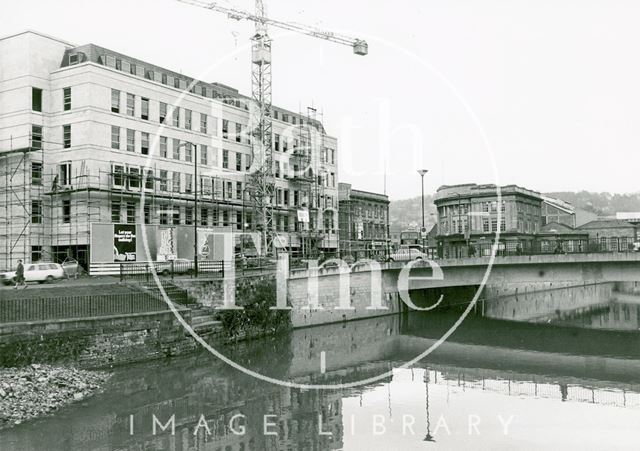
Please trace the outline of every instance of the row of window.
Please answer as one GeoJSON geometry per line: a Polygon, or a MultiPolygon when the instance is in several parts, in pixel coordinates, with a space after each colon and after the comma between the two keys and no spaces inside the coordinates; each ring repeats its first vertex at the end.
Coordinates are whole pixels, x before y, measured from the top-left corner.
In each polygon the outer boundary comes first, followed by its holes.
{"type": "MultiPolygon", "coordinates": [[[[239,230],[252,228],[252,216],[250,212],[245,212],[243,222],[243,212],[230,210],[205,207],[199,208],[197,220],[194,214],[194,208],[189,206],[181,207],[159,206],[156,210],[157,220],[150,205],[145,205],[142,211],[144,224],[158,223],[162,225],[193,225],[196,220],[200,226],[233,226],[239,230]]],[[[138,208],[135,201],[111,200],[111,221],[118,223],[124,222],[134,224],[138,222],[138,208]]],[[[303,223],[296,221],[296,216],[291,214],[276,214],[274,218],[274,226],[277,231],[302,231],[303,223]]],[[[324,224],[326,229],[335,230],[334,215],[328,214],[325,218],[324,224]]]]}
{"type": "MultiPolygon", "coordinates": [[[[32,87],[31,93],[32,101],[32,111],[38,112],[42,112],[43,104],[43,90],[40,88],[32,87]]],[[[65,87],[62,91],[62,101],[63,111],[67,111],[71,109],[71,87],[65,87]]]]}
{"type": "MultiPolygon", "coordinates": [[[[188,79],[164,72],[158,71],[151,68],[146,68],[139,63],[134,63],[112,55],[104,55],[101,59],[102,63],[109,67],[169,86],[179,89],[184,90],[188,87],[190,92],[203,97],[222,100],[224,104],[234,106],[248,111],[249,107],[246,100],[238,97],[234,97],[223,94],[217,91],[211,87],[200,83],[194,83],[188,79]]],[[[274,109],[273,114],[274,119],[281,120],[295,125],[299,124],[304,125],[304,118],[293,114],[287,113],[274,109]]],[[[72,65],[81,62],[77,54],[69,54],[69,64],[72,65]]]]}

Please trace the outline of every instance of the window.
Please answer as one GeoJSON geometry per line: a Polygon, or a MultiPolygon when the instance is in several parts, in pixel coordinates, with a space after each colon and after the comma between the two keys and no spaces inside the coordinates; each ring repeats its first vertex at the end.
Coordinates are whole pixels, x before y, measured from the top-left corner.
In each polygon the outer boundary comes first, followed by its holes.
{"type": "Polygon", "coordinates": [[[191,193],[193,188],[193,176],[190,174],[185,174],[185,193],[191,193]]]}
{"type": "Polygon", "coordinates": [[[180,141],[177,139],[173,139],[173,159],[178,160],[180,159],[180,141]]]}
{"type": "Polygon", "coordinates": [[[149,133],[143,132],[141,132],[141,153],[144,155],[148,155],[149,151],[149,133]]]}
{"type": "Polygon", "coordinates": [[[32,150],[41,150],[42,148],[42,142],[43,138],[42,131],[42,127],[37,125],[32,125],[31,136],[31,146],[32,150]]]}
{"type": "Polygon", "coordinates": [[[185,224],[188,225],[192,225],[193,223],[193,207],[186,207],[185,210],[185,224]]]}
{"type": "Polygon", "coordinates": [[[68,125],[63,125],[63,147],[66,148],[70,148],[71,146],[71,125],[66,124],[68,125]]]}
{"type": "Polygon", "coordinates": [[[79,55],[76,53],[72,54],[69,54],[69,65],[74,65],[79,63],[79,55]]]}
{"type": "Polygon", "coordinates": [[[130,201],[126,203],[126,216],[127,214],[126,222],[130,224],[135,224],[135,217],[136,213],[135,202],[130,201]]]}
{"type": "Polygon", "coordinates": [[[187,142],[186,142],[184,146],[185,152],[185,161],[190,162],[194,161],[193,160],[192,158],[193,156],[193,147],[191,143],[187,142]]]}
{"type": "Polygon", "coordinates": [[[134,152],[135,152],[135,131],[131,129],[127,129],[127,151],[134,152]]]}
{"type": "Polygon", "coordinates": [[[119,187],[123,187],[124,185],[124,167],[119,165],[115,165],[112,170],[113,174],[113,182],[114,186],[119,187]]]}
{"type": "Polygon", "coordinates": [[[65,223],[70,223],[71,219],[71,201],[68,199],[64,199],[62,202],[62,222],[65,223]]]}
{"type": "Polygon", "coordinates": [[[119,200],[112,200],[111,205],[111,221],[115,223],[119,223],[121,220],[121,204],[119,200]]]}
{"type": "Polygon", "coordinates": [[[42,110],[42,89],[38,88],[32,87],[32,110],[37,112],[41,112],[42,110]]]}
{"type": "Polygon", "coordinates": [[[227,150],[223,150],[223,167],[224,169],[228,169],[229,167],[229,151],[227,150]]]}
{"type": "Polygon", "coordinates": [[[167,104],[163,102],[160,102],[159,117],[159,121],[161,124],[165,122],[167,114],[167,104]]]}
{"type": "Polygon", "coordinates": [[[204,165],[208,165],[208,149],[207,145],[201,145],[200,148],[200,164],[204,165]]]}
{"type": "Polygon", "coordinates": [[[41,260],[42,258],[42,246],[31,246],[31,261],[33,262],[37,262],[41,260]]]}
{"type": "Polygon", "coordinates": [[[41,185],[42,183],[42,171],[43,167],[42,162],[32,162],[31,165],[31,184],[34,185],[41,185]]]}
{"type": "Polygon", "coordinates": [[[210,225],[208,223],[209,209],[205,207],[203,207],[202,209],[201,207],[200,220],[200,225],[202,226],[206,226],[210,225]]]}
{"type": "Polygon", "coordinates": [[[161,135],[160,140],[160,157],[165,158],[167,158],[168,150],[168,138],[161,135]]]}
{"type": "Polygon", "coordinates": [[[222,136],[224,139],[228,139],[229,127],[229,121],[225,119],[223,119],[222,122],[222,136]]]}
{"type": "Polygon", "coordinates": [[[236,211],[236,229],[241,230],[242,230],[242,212],[238,211],[237,213],[236,211]]]}
{"type": "Polygon", "coordinates": [[[281,168],[281,164],[280,161],[276,161],[275,164],[275,176],[276,178],[280,178],[281,173],[280,168],[281,168]]]}
{"type": "Polygon", "coordinates": [[[116,149],[120,149],[120,127],[115,126],[111,126],[111,148],[116,149]]]}
{"type": "Polygon", "coordinates": [[[133,94],[127,93],[127,115],[131,116],[135,116],[135,97],[133,94]]]}
{"type": "Polygon", "coordinates": [[[145,186],[145,190],[146,189],[152,190],[154,187],[154,175],[152,170],[147,170],[146,173],[146,177],[144,181],[145,186]]]}
{"type": "Polygon", "coordinates": [[[241,142],[242,132],[242,125],[238,123],[236,123],[236,132],[235,141],[239,143],[241,142]]]}
{"type": "Polygon", "coordinates": [[[149,116],[149,99],[147,98],[141,98],[141,118],[144,120],[148,120],[149,116]]]}
{"type": "Polygon", "coordinates": [[[161,207],[161,209],[159,213],[159,223],[163,225],[168,225],[169,223],[169,213],[167,210],[168,207],[161,207]]]}
{"type": "Polygon", "coordinates": [[[71,108],[71,88],[69,87],[65,87],[67,88],[63,88],[63,110],[68,112],[71,108]]]}
{"type": "Polygon", "coordinates": [[[200,116],[200,132],[205,134],[208,133],[208,126],[207,119],[207,115],[203,113],[201,113],[200,116]]]}
{"type": "Polygon", "coordinates": [[[225,226],[225,227],[229,225],[229,218],[228,220],[229,212],[225,210],[222,213],[222,218],[223,226],[225,226]]]}
{"type": "Polygon", "coordinates": [[[282,152],[286,153],[288,150],[288,141],[285,139],[283,139],[282,144],[282,152]]]}
{"type": "Polygon", "coordinates": [[[174,225],[179,225],[180,223],[180,211],[178,207],[175,207],[173,211],[173,221],[172,221],[174,225]]]}
{"type": "Polygon", "coordinates": [[[163,191],[168,191],[168,171],[166,170],[160,170],[160,178],[159,176],[160,182],[160,190],[163,191]]]}
{"type": "Polygon", "coordinates": [[[241,171],[242,169],[242,154],[238,152],[237,154],[236,152],[236,169],[237,171],[241,171]]]}
{"type": "Polygon", "coordinates": [[[172,125],[175,127],[179,127],[180,109],[180,108],[175,106],[173,107],[172,116],[172,125]]]}
{"type": "Polygon", "coordinates": [[[192,111],[188,109],[185,109],[185,129],[191,130],[192,124],[192,111]]]}
{"type": "Polygon", "coordinates": [[[32,200],[31,205],[31,223],[34,224],[41,224],[42,222],[42,201],[40,200],[32,200]]]}
{"type": "Polygon", "coordinates": [[[139,189],[140,187],[140,169],[134,167],[130,167],[129,170],[129,188],[132,189],[139,189]]]}
{"type": "Polygon", "coordinates": [[[495,218],[491,218],[491,230],[492,232],[496,232],[497,230],[497,218],[493,217],[495,218]]]}
{"type": "Polygon", "coordinates": [[[274,150],[276,151],[280,151],[280,135],[278,134],[274,134],[274,150]]]}
{"type": "Polygon", "coordinates": [[[330,149],[331,157],[331,164],[335,164],[335,149],[330,149]]]}
{"type": "Polygon", "coordinates": [[[181,176],[179,172],[173,172],[172,179],[172,191],[175,192],[180,192],[181,190],[181,176]]]}
{"type": "Polygon", "coordinates": [[[111,111],[115,113],[119,113],[120,111],[120,91],[115,89],[111,89],[111,111]]]}
{"type": "Polygon", "coordinates": [[[506,218],[502,217],[500,223],[500,230],[501,232],[505,232],[506,230],[506,224],[505,219],[506,218]]]}
{"type": "Polygon", "coordinates": [[[241,200],[242,198],[242,183],[240,182],[236,182],[236,199],[241,200]]]}
{"type": "Polygon", "coordinates": [[[143,209],[144,219],[144,223],[147,224],[151,224],[151,207],[148,205],[144,205],[143,209]]]}

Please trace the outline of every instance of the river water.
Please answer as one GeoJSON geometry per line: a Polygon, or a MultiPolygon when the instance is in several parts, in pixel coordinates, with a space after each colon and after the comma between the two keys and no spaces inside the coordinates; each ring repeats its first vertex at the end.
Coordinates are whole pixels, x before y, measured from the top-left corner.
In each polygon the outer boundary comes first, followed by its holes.
{"type": "Polygon", "coordinates": [[[248,368],[274,378],[305,384],[336,384],[353,382],[390,372],[384,379],[354,388],[315,390],[283,387],[248,376],[204,352],[195,355],[115,368],[104,392],[47,417],[0,432],[0,450],[202,450],[221,451],[262,450],[299,450],[558,449],[637,449],[640,420],[640,310],[637,305],[606,302],[532,324],[473,315],[435,352],[409,369],[402,366],[435,342],[459,316],[454,311],[414,313],[297,330],[284,336],[239,344],[220,351],[248,368]]]}

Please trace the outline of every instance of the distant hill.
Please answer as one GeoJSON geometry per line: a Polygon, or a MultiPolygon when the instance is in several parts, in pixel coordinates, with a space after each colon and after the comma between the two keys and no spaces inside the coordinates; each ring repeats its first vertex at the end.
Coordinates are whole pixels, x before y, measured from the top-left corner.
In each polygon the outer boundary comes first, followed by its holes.
{"type": "MultiPolygon", "coordinates": [[[[578,192],[557,192],[545,193],[545,195],[558,198],[570,203],[576,207],[602,216],[613,215],[617,212],[640,212],[640,193],[624,194],[598,193],[585,191],[578,192]]],[[[418,197],[390,202],[390,227],[392,231],[405,230],[412,222],[421,227],[421,198],[418,197]]],[[[433,204],[433,196],[425,195],[425,220],[428,230],[436,221],[436,210],[433,204]]]]}

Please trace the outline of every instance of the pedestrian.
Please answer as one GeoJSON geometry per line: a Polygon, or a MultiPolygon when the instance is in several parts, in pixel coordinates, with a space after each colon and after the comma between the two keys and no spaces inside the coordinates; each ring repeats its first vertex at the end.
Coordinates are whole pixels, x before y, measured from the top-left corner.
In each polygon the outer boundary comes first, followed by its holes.
{"type": "Polygon", "coordinates": [[[23,288],[27,287],[25,280],[24,273],[24,267],[21,259],[18,260],[18,265],[16,271],[16,284],[14,288],[17,289],[19,285],[23,284],[23,288]]]}

